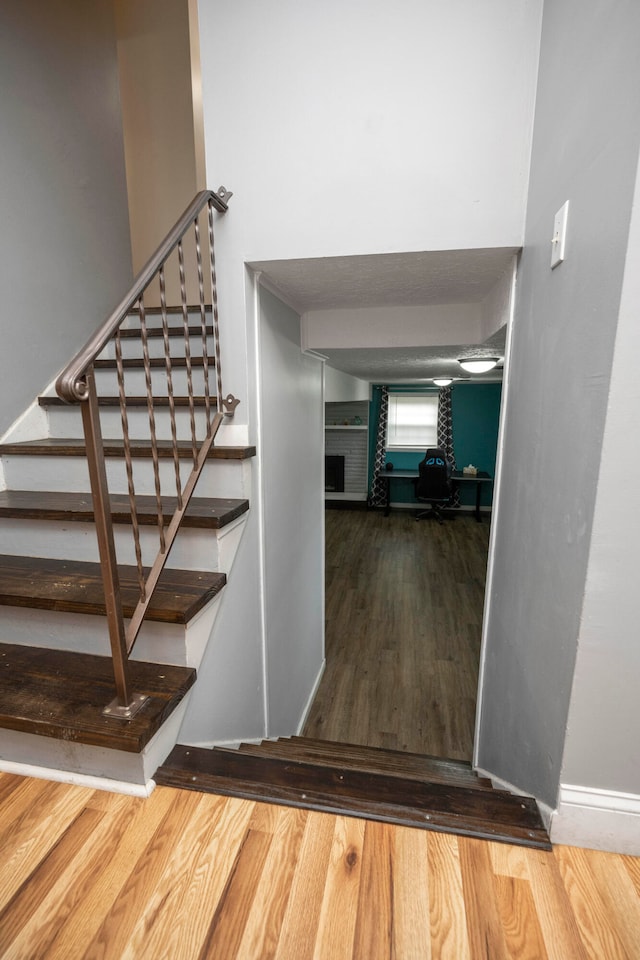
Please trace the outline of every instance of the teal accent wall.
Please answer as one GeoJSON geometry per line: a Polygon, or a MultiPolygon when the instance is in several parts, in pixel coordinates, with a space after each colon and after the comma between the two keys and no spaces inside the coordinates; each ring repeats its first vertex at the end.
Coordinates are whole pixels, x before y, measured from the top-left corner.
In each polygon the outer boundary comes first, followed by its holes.
{"type": "MultiPolygon", "coordinates": [[[[454,450],[458,470],[470,463],[495,477],[495,468],[502,384],[498,383],[459,383],[451,385],[454,450]]],[[[370,446],[369,469],[371,486],[376,439],[375,428],[379,412],[381,387],[373,386],[370,408],[370,446]]],[[[394,451],[386,456],[398,470],[416,468],[424,453],[394,451]]],[[[396,502],[414,502],[412,481],[398,482],[393,486],[392,499],[396,502]]],[[[431,392],[422,386],[397,385],[389,388],[392,393],[431,392]]],[[[475,488],[466,490],[463,486],[459,492],[462,505],[475,505],[475,488]]],[[[492,485],[483,484],[481,505],[491,506],[493,489],[492,485]]]]}
{"type": "MultiPolygon", "coordinates": [[[[452,411],[454,450],[458,470],[471,463],[495,477],[495,470],[502,383],[459,383],[452,386],[452,411]]],[[[483,484],[481,504],[487,506],[492,504],[493,485],[483,484]]],[[[466,491],[460,489],[461,503],[474,503],[475,491],[466,491]]]]}

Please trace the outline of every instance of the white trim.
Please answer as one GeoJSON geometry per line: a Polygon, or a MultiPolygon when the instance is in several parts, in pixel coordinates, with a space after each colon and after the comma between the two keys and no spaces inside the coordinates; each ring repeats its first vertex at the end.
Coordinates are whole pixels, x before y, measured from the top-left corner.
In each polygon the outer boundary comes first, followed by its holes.
{"type": "Polygon", "coordinates": [[[551,838],[553,843],[572,845],[640,857],[640,795],[561,783],[557,810],[553,814],[551,825],[551,838]]]}
{"type": "Polygon", "coordinates": [[[259,581],[259,596],[262,664],[263,734],[268,735],[270,724],[269,679],[266,596],[265,531],[264,506],[265,498],[263,460],[262,396],[263,392],[261,333],[261,299],[260,292],[262,277],[261,271],[254,271],[249,268],[252,285],[252,316],[255,351],[253,358],[255,381],[255,411],[256,431],[259,439],[254,460],[255,464],[256,484],[251,488],[256,490],[256,499],[259,581]]]}
{"type": "Polygon", "coordinates": [[[302,733],[315,698],[321,681],[326,667],[326,659],[323,659],[318,673],[299,722],[296,734],[299,737],[302,733]]]}
{"type": "Polygon", "coordinates": [[[144,798],[150,796],[156,785],[152,778],[143,784],[139,784],[118,780],[51,768],[8,760],[0,759],[0,772],[38,779],[43,779],[70,784],[78,786],[144,798]]]}

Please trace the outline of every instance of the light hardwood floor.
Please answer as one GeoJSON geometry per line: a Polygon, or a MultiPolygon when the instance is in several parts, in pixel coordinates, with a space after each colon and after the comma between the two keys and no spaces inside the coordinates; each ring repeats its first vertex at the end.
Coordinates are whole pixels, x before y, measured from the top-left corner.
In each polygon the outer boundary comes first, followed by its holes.
{"type": "Polygon", "coordinates": [[[393,511],[388,518],[378,512],[326,510],[326,669],[305,727],[305,736],[469,760],[472,753],[489,527],[487,519],[480,525],[470,516],[459,515],[441,525],[429,518],[416,523],[413,511],[393,511]]]}
{"type": "Polygon", "coordinates": [[[640,955],[640,859],[561,847],[550,853],[349,818],[159,787],[145,800],[0,773],[0,957],[9,960],[98,960],[199,960],[573,960],[636,960],[640,955]]]}

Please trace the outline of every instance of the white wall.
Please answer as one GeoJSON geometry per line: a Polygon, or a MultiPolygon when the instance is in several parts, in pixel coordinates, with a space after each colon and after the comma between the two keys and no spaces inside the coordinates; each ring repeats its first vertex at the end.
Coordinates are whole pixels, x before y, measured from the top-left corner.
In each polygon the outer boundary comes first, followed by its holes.
{"type": "MultiPolygon", "coordinates": [[[[604,724],[609,755],[603,775],[609,785],[638,785],[637,775],[623,772],[630,761],[625,721],[637,715],[634,692],[622,675],[637,659],[629,618],[619,611],[616,595],[600,577],[606,553],[602,526],[594,545],[585,611],[582,617],[610,378],[640,140],[640,58],[640,8],[636,3],[598,0],[587,7],[578,0],[554,0],[545,4],[527,219],[511,345],[509,403],[507,408],[499,508],[493,532],[493,565],[485,628],[484,671],[477,759],[480,766],[554,806],[559,785],[578,636],[582,628],[597,654],[584,659],[574,689],[575,715],[583,723],[585,710],[593,711],[592,727],[604,724]],[[555,271],[549,269],[554,215],[567,198],[570,202],[566,259],[555,271]],[[608,661],[607,671],[598,672],[597,661],[608,661]]],[[[620,559],[635,567],[636,543],[622,517],[619,485],[607,473],[597,503],[614,520],[620,559]]],[[[588,748],[580,735],[571,750],[572,769],[601,782],[595,757],[587,767],[577,759],[588,748]]],[[[618,481],[628,467],[629,449],[635,442],[631,435],[621,451],[609,449],[610,469],[618,481]]],[[[612,439],[623,422],[623,404],[620,396],[611,421],[612,439]]]]}
{"type": "Polygon", "coordinates": [[[361,347],[373,348],[433,346],[480,342],[482,308],[480,303],[460,303],[454,304],[415,306],[392,306],[308,311],[302,318],[305,348],[316,350],[361,347]]]}
{"type": "Polygon", "coordinates": [[[325,364],[324,369],[324,402],[339,402],[368,401],[370,397],[370,386],[368,382],[344,373],[325,364]]]}
{"type": "Polygon", "coordinates": [[[260,364],[262,489],[264,520],[265,638],[267,689],[267,725],[269,736],[285,736],[297,732],[324,660],[324,456],[324,410],[322,400],[323,362],[300,352],[300,317],[264,288],[260,288],[260,364]]]}
{"type": "Polygon", "coordinates": [[[0,167],[0,286],[2,293],[0,376],[2,398],[0,433],[31,403],[37,392],[50,382],[118,302],[131,280],[131,259],[112,0],[98,0],[90,5],[79,0],[7,0],[2,5],[0,36],[0,118],[2,160],[0,167]]]}
{"type": "MultiPolygon", "coordinates": [[[[454,0],[401,0],[393,5],[383,0],[329,0],[320,4],[283,0],[201,0],[199,8],[208,186],[223,183],[234,192],[232,216],[224,218],[217,233],[221,310],[237,325],[245,314],[243,261],[521,245],[523,229],[542,0],[454,0]]],[[[226,346],[227,365],[239,396],[246,394],[245,333],[236,327],[226,346]]]]}

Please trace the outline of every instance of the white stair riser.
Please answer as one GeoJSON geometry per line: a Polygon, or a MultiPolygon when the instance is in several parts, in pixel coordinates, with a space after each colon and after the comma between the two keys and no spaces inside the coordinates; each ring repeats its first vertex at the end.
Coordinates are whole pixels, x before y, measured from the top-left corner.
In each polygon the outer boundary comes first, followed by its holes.
{"type": "MultiPolygon", "coordinates": [[[[9,456],[2,458],[5,481],[9,489],[51,491],[90,492],[89,478],[86,460],[81,456],[9,456]]],[[[250,500],[250,461],[212,460],[204,466],[196,491],[197,497],[245,498],[250,500]]],[[[136,493],[142,495],[155,495],[155,487],[151,460],[141,458],[134,461],[134,480],[136,493]]],[[[127,482],[124,461],[109,457],[106,462],[109,487],[111,493],[127,493],[127,482]]],[[[175,495],[176,484],[173,463],[169,460],[161,460],[159,470],[163,494],[169,496],[175,495]]],[[[188,461],[181,461],[181,475],[185,480],[190,470],[188,461]]]]}
{"type": "MultiPolygon", "coordinates": [[[[0,554],[9,555],[28,556],[93,562],[98,563],[99,559],[95,527],[92,523],[37,520],[5,519],[0,524],[0,554]]],[[[185,529],[180,531],[169,555],[166,566],[170,568],[211,571],[219,571],[218,542],[215,530],[185,529]]],[[[114,535],[118,563],[136,565],[136,558],[131,527],[123,524],[115,524],[114,535]]],[[[140,537],[143,564],[150,566],[155,560],[158,550],[158,537],[156,528],[140,527],[140,537]]]]}
{"type": "MultiPolygon", "coordinates": [[[[121,343],[123,358],[143,358],[143,347],[141,338],[122,338],[121,343]]],[[[164,357],[165,355],[163,338],[154,336],[147,339],[149,355],[153,358],[164,357]]],[[[173,336],[169,338],[171,358],[186,356],[185,340],[183,336],[173,336]]],[[[189,346],[192,357],[203,357],[203,348],[201,335],[192,335],[189,340],[189,346]]],[[[99,359],[116,359],[115,341],[111,340],[100,355],[99,359]]],[[[206,343],[206,350],[212,364],[214,363],[215,354],[213,338],[208,335],[206,343]]]]}
{"type": "MultiPolygon", "coordinates": [[[[3,629],[12,642],[18,644],[110,656],[110,647],[106,617],[8,606],[2,606],[3,629]]],[[[213,599],[202,612],[187,625],[160,623],[145,621],[132,652],[131,659],[182,666],[199,667],[221,600],[221,594],[213,599]]]]}
{"type": "MultiPolygon", "coordinates": [[[[119,396],[117,371],[109,369],[97,369],[96,374],[96,385],[98,396],[119,396]]],[[[136,368],[125,370],[124,382],[127,396],[146,396],[147,392],[145,372],[141,369],[136,368]]],[[[184,368],[173,369],[172,376],[173,396],[187,396],[189,392],[187,372],[184,368]]],[[[151,369],[152,394],[159,397],[168,396],[167,379],[166,372],[162,369],[151,369]]],[[[202,367],[194,367],[192,371],[192,390],[194,395],[204,395],[205,387],[204,371],[202,367]]],[[[216,378],[214,368],[210,367],[208,372],[209,376],[210,394],[215,395],[216,391],[216,378]]]]}
{"type": "MultiPolygon", "coordinates": [[[[75,407],[47,407],[49,436],[62,438],[79,439],[83,438],[84,434],[81,416],[75,407]]],[[[151,440],[151,433],[147,408],[135,408],[128,409],[127,418],[130,439],[151,440]]],[[[100,412],[101,431],[104,439],[121,440],[123,435],[121,417],[119,408],[102,408],[100,412]]],[[[191,425],[189,408],[176,408],[176,431],[178,440],[191,441],[191,425]]],[[[170,421],[164,410],[155,410],[155,424],[156,440],[172,440],[172,435],[170,421]]],[[[195,410],[196,437],[200,440],[206,435],[206,414],[204,408],[198,407],[195,410]]],[[[215,406],[211,405],[211,420],[215,414],[215,406]]]]}

